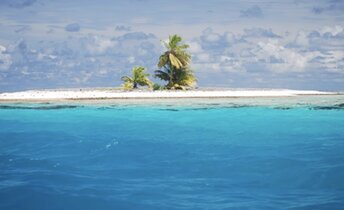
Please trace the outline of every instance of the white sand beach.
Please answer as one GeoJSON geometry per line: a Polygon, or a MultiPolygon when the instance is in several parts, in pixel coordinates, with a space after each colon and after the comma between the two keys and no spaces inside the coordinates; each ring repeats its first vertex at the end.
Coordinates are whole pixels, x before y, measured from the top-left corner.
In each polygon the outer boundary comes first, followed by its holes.
{"type": "Polygon", "coordinates": [[[209,90],[205,89],[184,91],[146,91],[142,90],[134,91],[125,91],[106,89],[77,89],[61,90],[57,89],[55,90],[32,90],[19,92],[3,93],[0,94],[0,100],[4,101],[9,100],[64,100],[68,99],[79,100],[89,99],[87,100],[106,99],[135,99],[178,98],[223,98],[246,97],[286,97],[312,95],[328,95],[339,94],[335,92],[312,91],[306,90],[271,89],[241,89],[215,90],[217,89],[209,90]]]}

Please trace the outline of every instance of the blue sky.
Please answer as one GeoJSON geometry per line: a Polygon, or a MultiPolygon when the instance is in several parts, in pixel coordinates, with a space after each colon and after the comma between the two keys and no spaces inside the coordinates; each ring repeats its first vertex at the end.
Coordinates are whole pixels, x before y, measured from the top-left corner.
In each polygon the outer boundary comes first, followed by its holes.
{"type": "Polygon", "coordinates": [[[193,56],[192,66],[198,78],[199,87],[266,88],[315,89],[320,90],[344,90],[344,0],[320,0],[316,1],[300,0],[273,1],[267,0],[234,1],[230,0],[118,0],[99,0],[95,1],[85,0],[0,0],[0,92],[7,91],[46,88],[119,86],[121,82],[119,77],[129,73],[132,66],[141,65],[146,66],[151,74],[156,68],[158,57],[164,50],[160,40],[166,40],[170,34],[180,34],[190,46],[190,52],[193,56]]]}

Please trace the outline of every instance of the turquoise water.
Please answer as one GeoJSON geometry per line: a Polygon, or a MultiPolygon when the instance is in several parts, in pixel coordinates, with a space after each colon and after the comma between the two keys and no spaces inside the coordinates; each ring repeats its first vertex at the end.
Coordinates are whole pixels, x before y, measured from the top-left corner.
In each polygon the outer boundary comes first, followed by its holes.
{"type": "Polygon", "coordinates": [[[29,209],[37,210],[46,209],[195,209],[343,209],[344,203],[344,111],[343,106],[280,108],[264,106],[201,107],[183,106],[82,106],[75,105],[63,106],[54,105],[33,106],[2,105],[0,111],[0,209],[14,210],[29,209]]]}

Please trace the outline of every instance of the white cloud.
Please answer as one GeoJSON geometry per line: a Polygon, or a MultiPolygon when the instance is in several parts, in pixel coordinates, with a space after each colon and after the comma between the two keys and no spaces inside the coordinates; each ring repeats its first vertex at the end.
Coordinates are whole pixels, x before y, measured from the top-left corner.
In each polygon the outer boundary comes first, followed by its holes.
{"type": "Polygon", "coordinates": [[[323,51],[336,50],[344,50],[344,27],[340,26],[336,25],[338,26],[331,26],[333,27],[326,26],[319,29],[312,30],[307,32],[305,32],[307,37],[309,42],[309,46],[303,46],[313,49],[318,49],[323,51]]]}
{"type": "Polygon", "coordinates": [[[332,36],[344,35],[344,28],[341,26],[337,25],[335,26],[326,26],[319,30],[320,34],[323,36],[327,34],[330,34],[332,36]]]}
{"type": "Polygon", "coordinates": [[[304,55],[308,55],[307,60],[309,70],[313,69],[317,69],[324,72],[330,72],[343,73],[344,71],[344,27],[336,25],[338,26],[327,26],[317,29],[309,31],[300,31],[297,35],[294,41],[290,46],[294,48],[292,50],[302,52],[300,53],[304,55]],[[311,60],[308,59],[311,58],[311,60]]]}
{"type": "MultiPolygon", "coordinates": [[[[192,55],[192,68],[206,78],[206,74],[229,75],[245,75],[252,80],[266,76],[278,78],[278,74],[295,77],[305,75],[314,75],[318,72],[331,75],[344,73],[344,57],[342,27],[334,26],[332,27],[325,27],[309,31],[304,30],[297,32],[295,37],[279,37],[271,29],[256,28],[237,33],[226,31],[218,32],[208,28],[186,43],[190,46],[189,51],[192,55]]],[[[90,33],[84,36],[80,33],[74,34],[63,40],[29,41],[20,40],[16,43],[7,45],[7,49],[0,45],[0,70],[5,71],[9,70],[23,80],[33,83],[32,81],[41,81],[51,85],[57,84],[88,85],[96,84],[106,86],[120,83],[120,76],[128,74],[133,65],[145,65],[151,73],[155,70],[159,55],[164,51],[155,35],[141,32],[133,32],[127,33],[123,32],[119,35],[97,35],[90,33]],[[101,83],[105,80],[111,81],[111,83],[101,83]]],[[[12,76],[14,84],[16,79],[12,76]]]]}
{"type": "Polygon", "coordinates": [[[64,40],[34,41],[26,41],[22,39],[17,42],[8,45],[8,50],[0,44],[0,71],[7,70],[16,76],[5,80],[10,84],[14,85],[19,82],[32,85],[39,84],[46,87],[67,86],[77,86],[81,85],[90,86],[103,86],[121,84],[120,76],[127,74],[134,65],[142,65],[146,67],[151,71],[155,69],[160,51],[159,41],[151,35],[139,32],[115,37],[109,37],[102,35],[89,34],[83,37],[75,36],[71,36],[64,40]],[[141,37],[143,39],[135,39],[133,35],[141,37]]]}
{"type": "MultiPolygon", "coordinates": [[[[214,57],[206,58],[210,61],[206,62],[194,62],[192,66],[196,71],[197,72],[207,72],[211,74],[211,73],[222,72],[236,72],[236,73],[240,72],[244,72],[245,70],[243,67],[242,63],[240,60],[230,57],[226,56],[222,56],[220,57],[214,57]]],[[[203,60],[206,61],[206,59],[203,60]]]]}
{"type": "Polygon", "coordinates": [[[193,54],[202,52],[203,51],[201,46],[198,42],[194,41],[186,43],[190,46],[189,47],[188,51],[193,54]]]}
{"type": "Polygon", "coordinates": [[[320,66],[320,68],[325,69],[330,72],[343,73],[344,73],[344,52],[342,51],[329,51],[327,52],[322,54],[315,59],[315,64],[320,66]]]}
{"type": "Polygon", "coordinates": [[[12,64],[12,60],[10,55],[5,51],[7,51],[6,47],[5,47],[1,45],[0,46],[0,69],[1,71],[5,71],[9,69],[9,68],[12,64]]]}
{"type": "Polygon", "coordinates": [[[319,52],[300,52],[294,49],[287,48],[282,45],[276,40],[270,40],[267,42],[259,42],[258,47],[255,51],[257,62],[264,61],[266,66],[269,70],[277,73],[296,72],[301,72],[306,70],[306,68],[311,60],[320,54],[319,52]]]}
{"type": "Polygon", "coordinates": [[[89,39],[85,41],[85,46],[89,53],[94,54],[102,54],[107,51],[107,50],[116,46],[117,42],[118,41],[113,41],[109,38],[98,36],[93,36],[89,35],[88,38],[89,39]]]}
{"type": "Polygon", "coordinates": [[[217,33],[214,33],[212,29],[210,28],[208,28],[204,30],[203,33],[202,39],[205,41],[210,42],[216,42],[220,41],[221,37],[221,35],[217,33]]]}
{"type": "Polygon", "coordinates": [[[304,31],[300,31],[300,33],[299,31],[295,39],[294,43],[298,46],[308,47],[309,46],[309,42],[308,33],[304,31]]]}
{"type": "Polygon", "coordinates": [[[229,32],[225,34],[225,39],[227,42],[227,43],[231,44],[235,44],[238,40],[235,34],[234,34],[230,32],[229,32]]]}
{"type": "Polygon", "coordinates": [[[210,60],[210,55],[207,53],[201,53],[197,54],[196,58],[198,62],[209,62],[210,60]]]}
{"type": "Polygon", "coordinates": [[[246,71],[244,67],[243,68],[243,64],[242,60],[239,60],[239,59],[227,56],[221,56],[220,58],[222,69],[223,67],[223,71],[228,72],[242,72],[246,71]]]}

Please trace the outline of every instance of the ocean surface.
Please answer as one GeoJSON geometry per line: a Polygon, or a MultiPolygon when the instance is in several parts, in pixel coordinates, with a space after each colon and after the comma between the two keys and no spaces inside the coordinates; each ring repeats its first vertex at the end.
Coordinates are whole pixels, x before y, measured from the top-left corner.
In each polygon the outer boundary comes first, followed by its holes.
{"type": "Polygon", "coordinates": [[[317,105],[278,106],[274,105],[248,105],[229,103],[201,105],[162,105],[156,104],[142,105],[108,104],[104,105],[58,104],[0,104],[0,210],[7,210],[72,210],[132,209],[147,210],[179,209],[344,209],[344,103],[317,105]]]}

